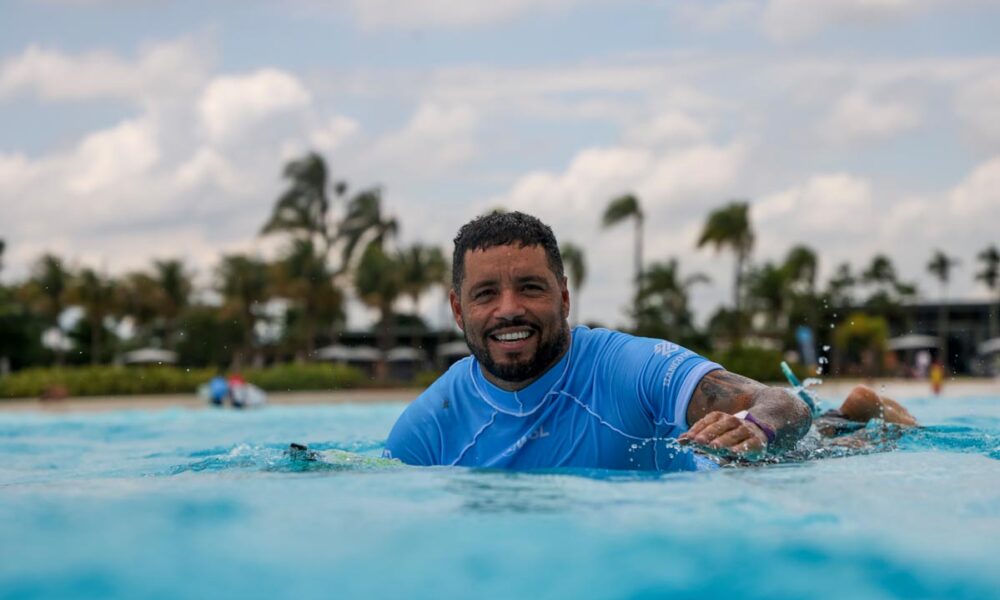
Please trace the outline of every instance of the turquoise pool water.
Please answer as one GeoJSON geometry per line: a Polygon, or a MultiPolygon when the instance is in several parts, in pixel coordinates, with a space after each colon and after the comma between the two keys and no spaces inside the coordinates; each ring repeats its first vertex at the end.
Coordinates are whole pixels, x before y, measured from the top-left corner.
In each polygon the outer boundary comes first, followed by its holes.
{"type": "Polygon", "coordinates": [[[1000,581],[1000,396],[958,399],[913,399],[905,403],[928,428],[902,437],[896,451],[750,468],[686,474],[596,473],[510,473],[448,468],[419,469],[381,465],[375,458],[402,405],[271,407],[251,413],[203,410],[138,411],[69,415],[0,413],[0,598],[659,598],[996,598],[1000,581]],[[293,439],[318,449],[351,451],[351,457],[323,464],[291,460],[283,451],[293,439]]]}

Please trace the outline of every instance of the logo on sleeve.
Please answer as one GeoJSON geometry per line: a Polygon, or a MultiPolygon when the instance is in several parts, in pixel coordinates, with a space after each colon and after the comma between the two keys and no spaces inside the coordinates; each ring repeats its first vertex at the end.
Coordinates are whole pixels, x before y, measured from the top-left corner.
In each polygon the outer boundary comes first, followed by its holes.
{"type": "Polygon", "coordinates": [[[661,355],[665,357],[669,356],[679,350],[680,346],[671,342],[666,341],[662,341],[655,346],[653,350],[654,354],[661,355]]]}

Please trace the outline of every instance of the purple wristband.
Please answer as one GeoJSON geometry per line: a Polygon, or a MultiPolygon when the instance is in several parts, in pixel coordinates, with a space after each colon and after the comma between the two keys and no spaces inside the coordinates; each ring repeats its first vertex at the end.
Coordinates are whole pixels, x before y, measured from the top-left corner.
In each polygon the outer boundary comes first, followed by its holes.
{"type": "Polygon", "coordinates": [[[743,418],[746,421],[754,424],[763,431],[767,439],[768,444],[773,443],[776,437],[776,432],[769,426],[756,419],[753,415],[747,412],[743,418]]]}

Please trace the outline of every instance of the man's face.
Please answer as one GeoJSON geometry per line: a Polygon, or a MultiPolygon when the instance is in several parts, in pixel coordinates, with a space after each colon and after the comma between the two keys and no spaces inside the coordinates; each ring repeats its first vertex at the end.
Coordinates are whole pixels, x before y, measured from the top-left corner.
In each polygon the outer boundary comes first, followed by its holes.
{"type": "Polygon", "coordinates": [[[544,249],[540,245],[521,247],[515,244],[465,252],[464,278],[459,295],[452,291],[450,297],[453,313],[473,354],[484,367],[488,379],[500,387],[513,390],[525,387],[560,359],[568,347],[569,333],[567,322],[569,299],[565,278],[560,281],[550,269],[544,249]]]}

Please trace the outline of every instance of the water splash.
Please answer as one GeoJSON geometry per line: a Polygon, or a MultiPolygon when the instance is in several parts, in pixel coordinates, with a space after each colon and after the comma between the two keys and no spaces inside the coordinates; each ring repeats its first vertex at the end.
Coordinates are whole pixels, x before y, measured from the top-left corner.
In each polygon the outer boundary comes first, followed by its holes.
{"type": "Polygon", "coordinates": [[[240,444],[222,452],[207,451],[192,454],[206,457],[188,464],[175,466],[167,471],[167,475],[177,475],[185,473],[243,471],[276,472],[346,471],[360,471],[399,467],[402,463],[395,460],[369,456],[339,449],[308,450],[301,452],[291,451],[285,447],[261,446],[240,444]]]}

